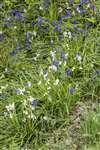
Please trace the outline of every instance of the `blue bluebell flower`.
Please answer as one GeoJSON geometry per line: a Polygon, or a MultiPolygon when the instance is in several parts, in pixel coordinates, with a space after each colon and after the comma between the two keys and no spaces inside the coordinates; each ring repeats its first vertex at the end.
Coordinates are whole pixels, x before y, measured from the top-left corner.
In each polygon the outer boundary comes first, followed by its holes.
{"type": "Polygon", "coordinates": [[[52,23],[52,26],[56,26],[57,24],[56,20],[55,19],[52,23]]]}
{"type": "Polygon", "coordinates": [[[82,10],[80,10],[80,14],[82,15],[87,13],[89,11],[86,9],[82,10]]]}
{"type": "Polygon", "coordinates": [[[94,11],[96,11],[96,7],[94,5],[90,4],[89,8],[93,10],[94,11]]]}
{"type": "Polygon", "coordinates": [[[26,32],[26,38],[28,41],[30,37],[30,33],[28,32],[26,32]]]}
{"type": "Polygon", "coordinates": [[[4,21],[8,22],[12,22],[10,21],[14,20],[10,17],[6,18],[4,18],[4,21]]]}
{"type": "Polygon", "coordinates": [[[14,50],[11,52],[10,53],[11,56],[14,56],[18,53],[14,50]]]}
{"type": "Polygon", "coordinates": [[[62,50],[61,55],[61,59],[64,60],[65,58],[65,54],[62,50]]]}
{"type": "Polygon", "coordinates": [[[45,31],[48,32],[49,30],[49,26],[46,26],[45,31]]]}
{"type": "Polygon", "coordinates": [[[88,0],[81,0],[78,5],[80,6],[88,2],[88,0]]]}
{"type": "Polygon", "coordinates": [[[71,17],[71,10],[67,10],[66,13],[66,17],[71,17]]]}
{"type": "Polygon", "coordinates": [[[37,100],[33,100],[31,103],[32,106],[35,107],[39,104],[39,101],[37,100]]]}
{"type": "Polygon", "coordinates": [[[13,15],[19,18],[22,18],[22,14],[16,9],[13,9],[12,12],[13,15]]]}
{"type": "Polygon", "coordinates": [[[30,42],[28,41],[26,41],[26,47],[29,48],[30,48],[30,42]]]}
{"type": "Polygon", "coordinates": [[[74,87],[70,87],[69,90],[70,95],[71,94],[75,93],[75,91],[76,91],[74,87]]]}
{"type": "Polygon", "coordinates": [[[44,0],[44,5],[46,9],[48,8],[49,4],[49,0],[44,0]]]}
{"type": "Polygon", "coordinates": [[[100,70],[98,69],[95,70],[96,75],[99,75],[100,74],[100,70]]]}
{"type": "Polygon", "coordinates": [[[65,72],[67,76],[71,76],[72,75],[72,71],[69,67],[68,69],[65,69],[65,72]]]}
{"type": "Polygon", "coordinates": [[[17,50],[21,50],[22,48],[20,43],[18,43],[16,49],[17,50]]]}
{"type": "Polygon", "coordinates": [[[86,30],[78,28],[77,27],[77,31],[83,33],[87,32],[86,31],[86,30]]]}
{"type": "Polygon", "coordinates": [[[12,26],[11,22],[13,19],[9,17],[8,18],[4,18],[4,23],[5,21],[4,26],[5,27],[11,27],[12,26]]]}
{"type": "Polygon", "coordinates": [[[62,30],[60,26],[56,26],[54,30],[54,32],[58,31],[58,32],[62,33],[62,30]]]}
{"type": "Polygon", "coordinates": [[[75,30],[81,33],[85,33],[86,31],[86,30],[79,28],[74,27],[75,30]]]}
{"type": "Polygon", "coordinates": [[[21,92],[19,89],[15,89],[15,93],[18,95],[22,93],[21,92]]]}
{"type": "Polygon", "coordinates": [[[77,23],[77,21],[75,20],[71,22],[73,23],[72,24],[76,25],[77,23]]]}
{"type": "Polygon", "coordinates": [[[69,0],[69,4],[72,5],[73,4],[73,0],[69,0]]]}
{"type": "Polygon", "coordinates": [[[30,46],[30,33],[28,32],[26,32],[26,47],[29,48],[30,46]]]}
{"type": "Polygon", "coordinates": [[[59,61],[55,61],[57,60],[53,61],[53,65],[55,65],[57,67],[59,65],[59,61]]]}
{"type": "Polygon", "coordinates": [[[47,17],[45,21],[49,23],[50,21],[47,17]]]}
{"type": "Polygon", "coordinates": [[[36,25],[35,24],[34,20],[33,22],[32,20],[32,26],[36,25]]]}
{"type": "Polygon", "coordinates": [[[7,23],[5,23],[4,26],[5,27],[9,28],[10,27],[13,25],[9,22],[7,23]]]}
{"type": "Polygon", "coordinates": [[[40,16],[38,16],[38,18],[37,25],[40,26],[41,26],[42,22],[43,22],[43,18],[40,16]]]}
{"type": "Polygon", "coordinates": [[[60,20],[59,21],[61,24],[63,21],[66,17],[67,16],[61,16],[60,20]]]}
{"type": "Polygon", "coordinates": [[[93,25],[93,23],[91,22],[87,22],[89,21],[85,22],[85,26],[89,27],[93,25]]]}

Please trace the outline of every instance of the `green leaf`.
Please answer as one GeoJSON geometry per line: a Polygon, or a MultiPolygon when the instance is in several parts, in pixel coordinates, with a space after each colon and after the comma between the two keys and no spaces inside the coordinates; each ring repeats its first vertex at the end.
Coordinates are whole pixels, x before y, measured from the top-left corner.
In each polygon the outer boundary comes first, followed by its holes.
{"type": "Polygon", "coordinates": [[[96,21],[96,18],[92,17],[90,18],[86,18],[87,20],[93,23],[97,22],[96,21]]]}

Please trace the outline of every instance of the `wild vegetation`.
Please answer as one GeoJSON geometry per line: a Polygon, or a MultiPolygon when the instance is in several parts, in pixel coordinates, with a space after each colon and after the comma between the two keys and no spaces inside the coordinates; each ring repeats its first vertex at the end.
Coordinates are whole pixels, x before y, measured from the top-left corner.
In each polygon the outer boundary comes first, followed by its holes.
{"type": "Polygon", "coordinates": [[[0,149],[3,150],[75,150],[100,150],[100,21],[100,4],[99,0],[23,0],[3,0],[0,4],[0,80],[0,149]]]}

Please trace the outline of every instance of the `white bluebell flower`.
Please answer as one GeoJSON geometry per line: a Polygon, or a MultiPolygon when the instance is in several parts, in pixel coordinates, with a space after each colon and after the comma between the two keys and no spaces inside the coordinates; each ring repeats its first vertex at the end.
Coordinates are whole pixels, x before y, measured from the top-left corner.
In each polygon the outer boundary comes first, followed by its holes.
{"type": "Polygon", "coordinates": [[[15,105],[14,102],[10,104],[5,106],[5,107],[9,113],[10,110],[11,111],[13,111],[15,109],[15,105]]]}
{"type": "Polygon", "coordinates": [[[54,83],[54,85],[58,85],[59,83],[59,79],[56,79],[54,83]]]}
{"type": "Polygon", "coordinates": [[[27,82],[26,82],[23,84],[27,87],[31,87],[32,83],[29,81],[27,82]]]}
{"type": "Polygon", "coordinates": [[[81,55],[78,53],[77,53],[75,58],[76,58],[77,61],[81,61],[82,59],[81,55]]]}

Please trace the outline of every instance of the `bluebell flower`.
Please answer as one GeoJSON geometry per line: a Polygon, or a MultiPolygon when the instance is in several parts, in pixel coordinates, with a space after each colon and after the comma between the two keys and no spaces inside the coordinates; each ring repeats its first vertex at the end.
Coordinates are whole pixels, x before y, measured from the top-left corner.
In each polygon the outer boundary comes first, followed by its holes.
{"type": "Polygon", "coordinates": [[[72,24],[76,25],[77,23],[77,21],[75,20],[71,22],[73,23],[72,24]]]}
{"type": "Polygon", "coordinates": [[[50,42],[51,47],[54,43],[54,40],[52,38],[50,41],[50,42]]]}
{"type": "Polygon", "coordinates": [[[9,68],[5,68],[5,69],[4,73],[7,74],[11,74],[11,70],[9,68]]]}
{"type": "Polygon", "coordinates": [[[72,71],[69,67],[68,69],[65,69],[65,72],[67,76],[71,76],[72,75],[72,71]]]}
{"type": "Polygon", "coordinates": [[[32,106],[35,107],[39,104],[39,101],[37,100],[33,100],[31,103],[32,106]]]}
{"type": "Polygon", "coordinates": [[[18,43],[16,49],[17,50],[21,50],[22,48],[20,43],[18,43]]]}
{"type": "Polygon", "coordinates": [[[86,31],[86,30],[79,28],[74,27],[75,30],[81,33],[85,33],[86,31]]]}
{"type": "Polygon", "coordinates": [[[14,50],[11,52],[10,53],[11,56],[14,56],[18,53],[14,50]]]}
{"type": "Polygon", "coordinates": [[[87,32],[86,31],[86,30],[78,28],[77,27],[77,31],[83,33],[87,32]]]}
{"type": "Polygon", "coordinates": [[[59,61],[53,61],[53,65],[55,65],[57,67],[59,65],[59,61]]]}
{"type": "Polygon", "coordinates": [[[77,61],[81,61],[82,59],[81,55],[78,53],[76,55],[76,59],[77,61]]]}
{"type": "Polygon", "coordinates": [[[56,26],[57,24],[55,19],[52,23],[52,26],[56,26]]]}
{"type": "Polygon", "coordinates": [[[94,11],[96,11],[96,7],[94,5],[90,4],[89,8],[93,10],[94,11]]]}
{"type": "Polygon", "coordinates": [[[5,21],[4,27],[11,27],[12,26],[11,22],[13,19],[9,17],[8,18],[4,18],[4,23],[5,21]]]}
{"type": "Polygon", "coordinates": [[[60,20],[59,21],[61,24],[62,22],[66,17],[67,16],[61,16],[60,20]]]}
{"type": "Polygon", "coordinates": [[[72,39],[70,38],[74,37],[74,33],[70,32],[67,33],[69,38],[72,39]]]}
{"type": "Polygon", "coordinates": [[[28,32],[26,32],[26,47],[29,48],[30,46],[30,33],[28,32]]]}
{"type": "Polygon", "coordinates": [[[72,11],[68,10],[66,12],[66,17],[71,17],[71,12],[72,11]]]}
{"type": "Polygon", "coordinates": [[[22,92],[18,89],[15,89],[15,93],[18,95],[22,94],[20,93],[22,92]]]}
{"type": "Polygon", "coordinates": [[[4,21],[8,22],[12,22],[10,21],[14,20],[10,17],[6,18],[4,18],[4,21]]]}
{"type": "Polygon", "coordinates": [[[49,26],[46,26],[45,31],[48,32],[49,30],[49,26]]]}
{"type": "Polygon", "coordinates": [[[78,5],[80,6],[88,2],[88,0],[81,0],[78,5]]]}
{"type": "Polygon", "coordinates": [[[62,30],[60,26],[56,26],[54,30],[54,32],[58,31],[58,32],[62,33],[62,30]]]}
{"type": "Polygon", "coordinates": [[[82,15],[87,13],[88,10],[86,9],[82,10],[80,10],[80,14],[82,15]]]}
{"type": "Polygon", "coordinates": [[[22,14],[16,9],[13,9],[12,12],[13,15],[17,17],[22,18],[22,14]]]}
{"type": "Polygon", "coordinates": [[[96,69],[95,71],[96,75],[99,75],[100,74],[100,70],[96,69]]]}
{"type": "Polygon", "coordinates": [[[28,41],[26,41],[26,47],[29,48],[30,48],[30,42],[28,41]]]}
{"type": "Polygon", "coordinates": [[[75,91],[76,91],[74,87],[70,87],[69,90],[70,95],[71,94],[75,93],[75,91]]]}
{"type": "Polygon", "coordinates": [[[46,68],[43,70],[43,74],[45,78],[46,77],[48,76],[48,68],[46,68]]]}
{"type": "Polygon", "coordinates": [[[61,59],[64,60],[65,58],[65,53],[63,52],[61,52],[61,59]]]}
{"type": "Polygon", "coordinates": [[[80,14],[80,7],[78,6],[77,5],[76,9],[80,14]]]}
{"type": "Polygon", "coordinates": [[[12,24],[8,22],[9,23],[5,23],[4,26],[5,27],[9,28],[10,26],[11,28],[12,24]]]}
{"type": "Polygon", "coordinates": [[[45,21],[49,23],[50,21],[47,17],[45,21]]]}
{"type": "Polygon", "coordinates": [[[26,32],[26,38],[28,41],[30,37],[30,33],[28,32],[26,32]]]}
{"type": "Polygon", "coordinates": [[[34,20],[33,22],[32,20],[32,26],[36,25],[35,24],[34,20]]]}
{"type": "Polygon", "coordinates": [[[41,26],[42,22],[43,22],[43,18],[40,16],[38,16],[38,18],[37,25],[40,26],[41,26]]]}
{"type": "Polygon", "coordinates": [[[44,0],[44,4],[46,9],[48,8],[49,4],[49,0],[44,0]]]}
{"type": "Polygon", "coordinates": [[[32,83],[29,81],[27,82],[26,82],[23,84],[27,87],[31,87],[32,83]]]}
{"type": "Polygon", "coordinates": [[[85,22],[85,26],[89,27],[93,25],[93,23],[91,22],[87,22],[89,21],[85,22]]]}
{"type": "Polygon", "coordinates": [[[72,5],[73,4],[73,0],[69,0],[69,4],[72,5]]]}

